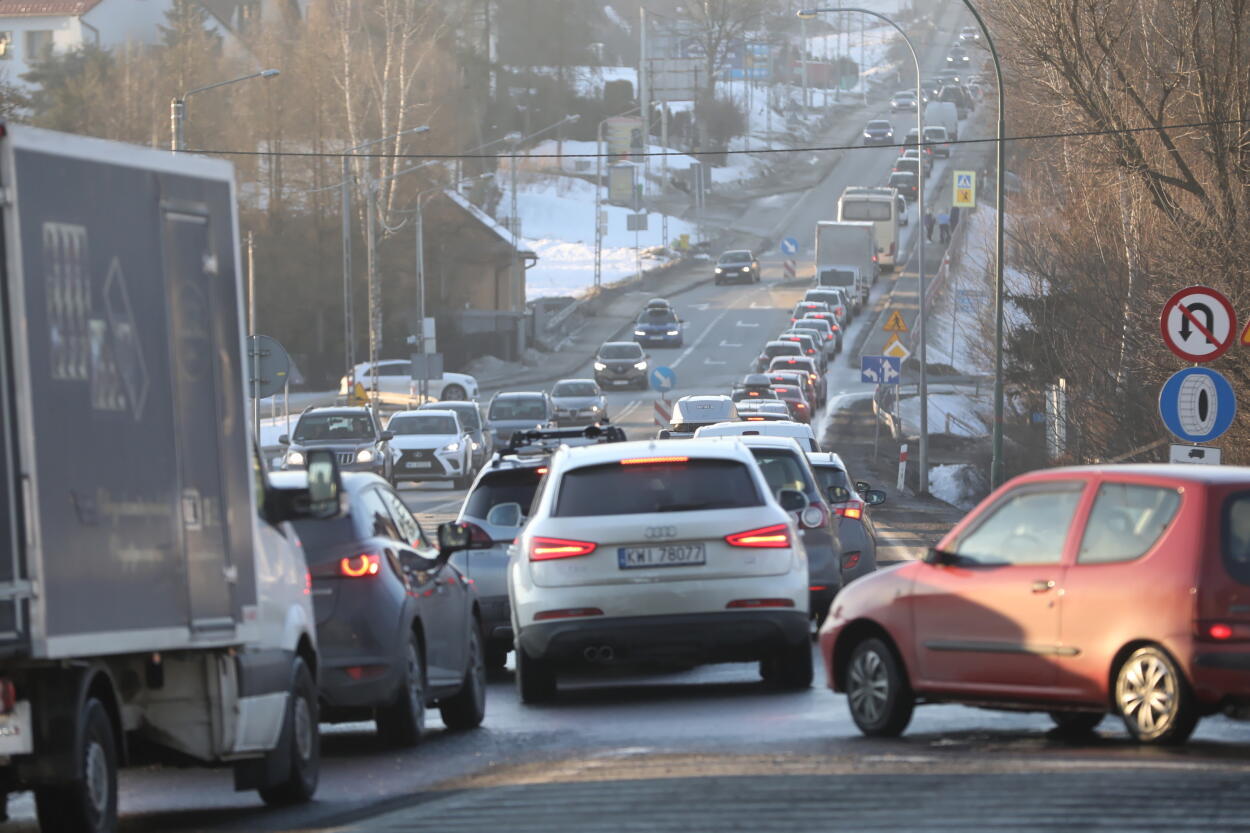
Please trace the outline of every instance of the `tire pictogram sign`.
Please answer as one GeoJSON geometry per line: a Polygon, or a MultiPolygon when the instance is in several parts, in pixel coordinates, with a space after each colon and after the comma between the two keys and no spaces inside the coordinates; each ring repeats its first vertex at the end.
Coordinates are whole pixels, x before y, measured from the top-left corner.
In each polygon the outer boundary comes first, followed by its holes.
{"type": "Polygon", "coordinates": [[[1237,403],[1232,386],[1222,374],[1205,368],[1187,368],[1176,373],[1165,383],[1160,393],[1159,404],[1160,415],[1169,431],[1185,442],[1194,443],[1211,442],[1229,429],[1236,415],[1237,403]]]}
{"type": "Polygon", "coordinates": [[[1163,307],[1160,323],[1162,336],[1168,347],[1180,358],[1194,362],[1205,362],[1219,358],[1231,347],[1237,335],[1236,315],[1230,302],[1221,292],[1202,286],[1191,286],[1174,294],[1163,307]]]}

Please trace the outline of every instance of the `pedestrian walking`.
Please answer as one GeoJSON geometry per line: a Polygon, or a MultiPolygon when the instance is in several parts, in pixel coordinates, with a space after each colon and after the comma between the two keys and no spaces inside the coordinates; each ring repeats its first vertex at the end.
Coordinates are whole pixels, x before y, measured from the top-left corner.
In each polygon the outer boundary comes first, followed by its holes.
{"type": "Polygon", "coordinates": [[[958,225],[960,214],[960,208],[957,206],[953,206],[950,210],[950,225],[952,232],[958,225]]]}
{"type": "Polygon", "coordinates": [[[936,222],[931,210],[926,210],[923,220],[924,229],[926,240],[931,242],[934,228],[936,222]]]}
{"type": "Polygon", "coordinates": [[[949,243],[951,237],[950,230],[950,216],[948,212],[944,211],[938,215],[937,221],[939,229],[940,243],[945,244],[949,243]]]}

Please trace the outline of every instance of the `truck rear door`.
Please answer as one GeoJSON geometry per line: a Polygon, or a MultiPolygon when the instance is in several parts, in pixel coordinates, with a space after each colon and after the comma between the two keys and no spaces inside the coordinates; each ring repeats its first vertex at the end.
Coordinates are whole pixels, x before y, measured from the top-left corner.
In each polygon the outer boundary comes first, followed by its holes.
{"type": "MultiPolygon", "coordinates": [[[[25,572],[22,563],[23,558],[20,490],[16,460],[17,437],[11,338],[14,329],[9,324],[12,300],[9,296],[10,283],[6,268],[0,266],[0,344],[0,652],[24,639],[26,628],[20,607],[23,603],[20,597],[25,572]]],[[[3,237],[0,233],[0,264],[6,264],[3,237]]]]}

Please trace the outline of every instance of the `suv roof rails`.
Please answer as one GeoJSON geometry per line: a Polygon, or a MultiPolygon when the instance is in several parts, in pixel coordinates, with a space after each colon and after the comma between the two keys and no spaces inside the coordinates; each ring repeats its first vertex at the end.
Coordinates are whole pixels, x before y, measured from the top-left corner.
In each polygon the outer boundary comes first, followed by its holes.
{"type": "Polygon", "coordinates": [[[505,455],[546,455],[552,452],[566,440],[577,439],[587,439],[599,443],[623,442],[627,440],[624,430],[614,425],[599,425],[594,424],[581,428],[561,428],[532,429],[513,433],[506,447],[496,452],[491,465],[497,467],[505,455]]]}

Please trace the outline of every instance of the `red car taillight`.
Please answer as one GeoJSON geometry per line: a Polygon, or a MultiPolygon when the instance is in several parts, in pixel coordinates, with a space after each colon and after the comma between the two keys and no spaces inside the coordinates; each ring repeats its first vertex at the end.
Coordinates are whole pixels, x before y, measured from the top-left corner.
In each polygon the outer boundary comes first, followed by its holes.
{"type": "Polygon", "coordinates": [[[788,524],[777,524],[724,536],[724,540],[731,546],[754,548],[781,548],[790,546],[790,537],[788,524]]]}
{"type": "Polygon", "coordinates": [[[529,556],[531,561],[551,560],[564,558],[584,556],[593,553],[598,545],[594,543],[574,540],[542,537],[535,537],[530,541],[529,556]]]}
{"type": "Polygon", "coordinates": [[[344,577],[353,578],[367,577],[377,575],[380,571],[381,560],[379,555],[371,553],[365,553],[340,559],[339,566],[339,574],[344,577]]]}
{"type": "Polygon", "coordinates": [[[857,520],[862,518],[864,503],[859,500],[850,500],[835,506],[833,511],[839,516],[857,520]]]}
{"type": "Polygon", "coordinates": [[[853,551],[848,553],[844,553],[842,557],[842,569],[854,569],[859,563],[861,555],[859,551],[853,551]]]}

